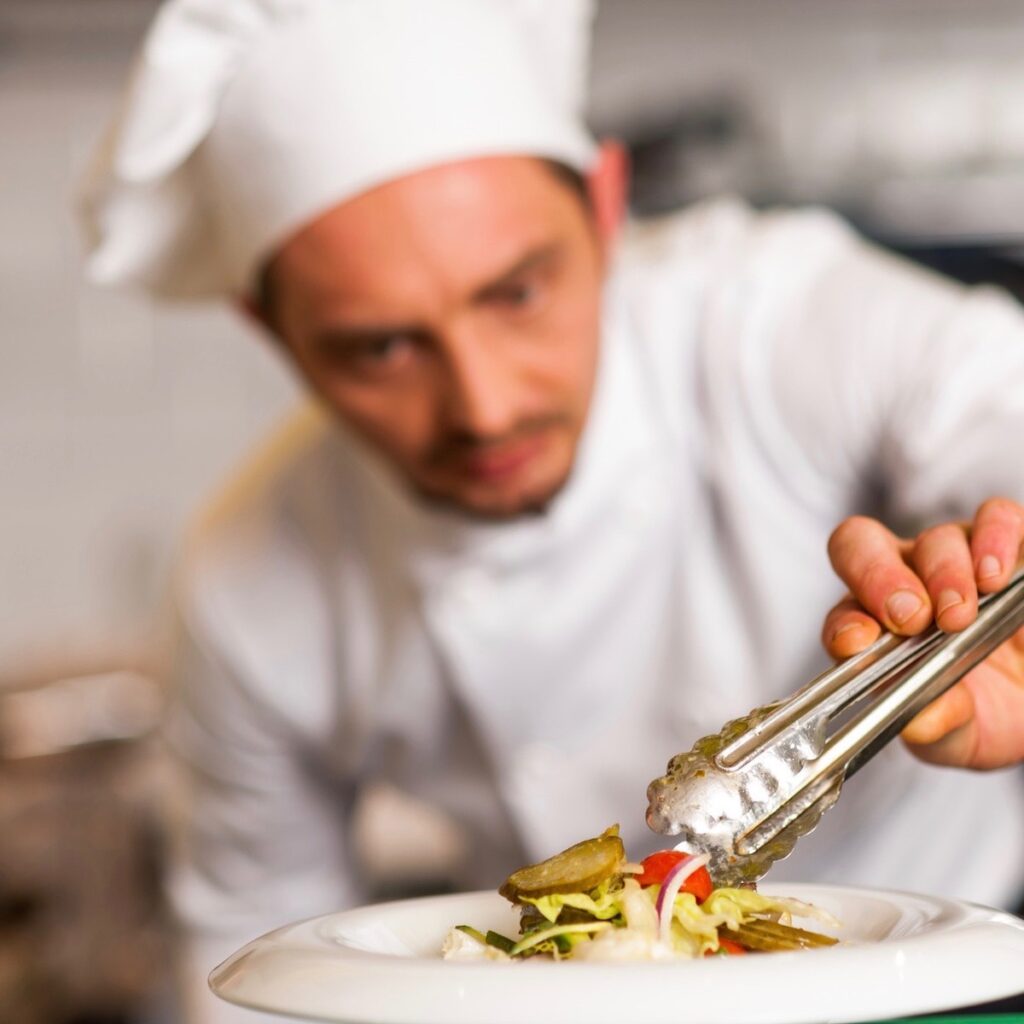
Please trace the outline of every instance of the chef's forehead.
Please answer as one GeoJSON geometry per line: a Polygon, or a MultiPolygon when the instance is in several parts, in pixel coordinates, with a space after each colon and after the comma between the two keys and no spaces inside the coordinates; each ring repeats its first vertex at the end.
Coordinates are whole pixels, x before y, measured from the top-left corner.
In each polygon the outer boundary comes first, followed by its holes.
{"type": "MultiPolygon", "coordinates": [[[[297,241],[302,242],[311,230],[315,231],[321,221],[333,215],[344,216],[345,209],[360,198],[354,197],[326,211],[311,223],[301,226],[265,257],[259,266],[254,278],[253,295],[262,313],[270,323],[274,322],[279,302],[280,275],[276,272],[279,265],[278,257],[284,249],[297,241]]],[[[538,157],[526,157],[527,162],[535,166],[543,179],[549,181],[554,188],[562,189],[578,203],[588,217],[592,214],[591,198],[586,178],[583,173],[565,164],[550,159],[538,157]]],[[[503,165],[508,166],[509,161],[499,159],[483,161],[494,166],[503,165]]],[[[316,261],[322,259],[323,253],[314,249],[316,261]]],[[[445,230],[447,223],[439,221],[438,230],[445,230]]],[[[513,160],[515,164],[522,164],[523,158],[513,160]]],[[[522,199],[522,191],[517,191],[517,198],[522,199]]],[[[418,173],[417,178],[425,177],[418,173]]]]}
{"type": "Polygon", "coordinates": [[[348,198],[422,168],[477,156],[529,154],[579,172],[588,167],[596,151],[581,119],[591,5],[586,0],[299,0],[174,0],[163,8],[149,36],[108,156],[87,190],[86,212],[93,243],[89,269],[100,281],[135,280],[162,294],[220,294],[247,290],[266,259],[297,227],[348,198]]]}

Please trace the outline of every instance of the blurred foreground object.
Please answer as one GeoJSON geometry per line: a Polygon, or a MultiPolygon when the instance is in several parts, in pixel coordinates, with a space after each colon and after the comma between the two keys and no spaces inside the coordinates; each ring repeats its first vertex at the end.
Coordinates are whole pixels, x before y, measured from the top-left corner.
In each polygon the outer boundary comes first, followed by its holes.
{"type": "Polygon", "coordinates": [[[146,674],[118,671],[19,686],[7,683],[0,687],[0,1003],[4,1024],[108,1024],[154,1020],[153,1007],[166,1003],[171,984],[169,925],[160,893],[162,834],[157,813],[162,787],[160,765],[149,739],[161,708],[158,687],[146,674]]]}

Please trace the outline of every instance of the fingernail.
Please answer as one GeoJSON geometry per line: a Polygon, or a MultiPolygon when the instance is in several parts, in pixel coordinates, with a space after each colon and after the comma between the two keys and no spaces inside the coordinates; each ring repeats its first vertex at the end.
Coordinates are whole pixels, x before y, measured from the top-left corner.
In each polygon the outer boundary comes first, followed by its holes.
{"type": "Polygon", "coordinates": [[[986,555],[978,561],[977,574],[978,579],[986,579],[999,576],[1003,570],[1000,562],[994,555],[986,555]]]}
{"type": "Polygon", "coordinates": [[[936,602],[936,618],[940,617],[944,612],[956,606],[964,603],[964,597],[954,589],[948,588],[941,591],[936,602]]]}
{"type": "Polygon", "coordinates": [[[835,629],[831,635],[830,641],[833,643],[842,635],[851,631],[861,629],[862,624],[858,622],[849,622],[835,629]]]}
{"type": "Polygon", "coordinates": [[[921,598],[914,592],[904,590],[893,593],[886,601],[886,608],[892,621],[898,625],[902,625],[914,617],[923,605],[921,598]]]}

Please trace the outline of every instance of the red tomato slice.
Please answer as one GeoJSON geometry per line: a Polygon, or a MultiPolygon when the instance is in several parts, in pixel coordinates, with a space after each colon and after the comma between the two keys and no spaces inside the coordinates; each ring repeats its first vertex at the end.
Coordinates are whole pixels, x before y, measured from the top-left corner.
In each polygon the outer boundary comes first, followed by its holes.
{"type": "MultiPolygon", "coordinates": [[[[662,883],[671,869],[688,855],[678,851],[666,850],[657,852],[642,860],[643,873],[634,877],[642,887],[662,883]]],[[[711,894],[714,887],[706,867],[701,867],[691,874],[685,881],[679,891],[693,894],[699,904],[711,894]]]]}
{"type": "Polygon", "coordinates": [[[677,851],[667,850],[653,853],[641,862],[643,871],[640,875],[634,876],[642,888],[654,884],[661,884],[668,873],[677,863],[683,859],[686,855],[677,851]]]}

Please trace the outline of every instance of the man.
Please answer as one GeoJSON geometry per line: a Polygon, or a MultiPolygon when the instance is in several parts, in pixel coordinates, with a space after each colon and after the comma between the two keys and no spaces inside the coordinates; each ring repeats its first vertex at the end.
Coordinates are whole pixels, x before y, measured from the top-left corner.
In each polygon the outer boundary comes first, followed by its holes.
{"type": "MultiPolygon", "coordinates": [[[[637,855],[656,842],[643,827],[644,787],[670,756],[732,716],[789,691],[823,666],[814,642],[819,617],[838,595],[824,552],[852,594],[825,619],[827,651],[845,657],[886,629],[961,628],[974,617],[978,596],[1008,583],[1024,538],[1020,445],[1024,424],[1024,320],[1007,297],[963,290],[868,248],[826,213],[756,215],[736,203],[713,203],[616,238],[625,180],[618,150],[589,142],[578,118],[585,6],[479,1],[197,0],[166,5],[148,41],[119,125],[93,175],[88,198],[94,277],[140,283],[156,294],[246,297],[317,399],[232,488],[197,533],[180,578],[180,694],[170,736],[190,775],[192,801],[173,893],[193,932],[196,978],[241,941],[284,921],[361,899],[347,826],[367,780],[384,779],[446,811],[470,839],[461,881],[488,887],[524,858],[544,856],[617,820],[637,855]]],[[[894,745],[868,768],[778,875],[911,888],[1010,904],[1024,887],[1024,797],[1018,772],[937,772],[894,745]]],[[[1018,639],[917,719],[905,737],[921,759],[981,768],[1007,766],[1024,757],[1024,644],[1018,639]]]]}

